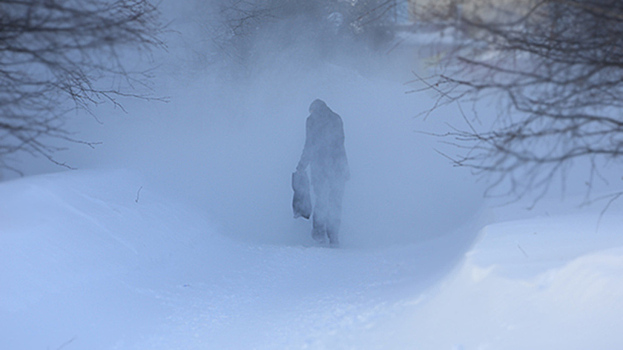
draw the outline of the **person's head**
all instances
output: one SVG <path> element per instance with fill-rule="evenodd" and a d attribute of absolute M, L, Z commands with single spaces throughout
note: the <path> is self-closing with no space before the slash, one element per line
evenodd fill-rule
<path fill-rule="evenodd" d="M 318 112 L 324 110 L 328 108 L 325 102 L 319 99 L 315 99 L 311 104 L 309 108 L 309 112 L 312 113 Z"/>

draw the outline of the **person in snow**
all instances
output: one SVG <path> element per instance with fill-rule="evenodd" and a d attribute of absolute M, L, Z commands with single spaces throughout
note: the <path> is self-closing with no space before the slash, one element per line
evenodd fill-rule
<path fill-rule="evenodd" d="M 313 213 L 313 223 L 312 236 L 317 242 L 324 243 L 328 239 L 331 245 L 338 245 L 338 233 L 341 221 L 342 199 L 346 182 L 350 175 L 344 143 L 344 136 L 343 123 L 341 117 L 335 113 L 322 100 L 316 99 L 309 107 L 310 116 L 306 119 L 306 138 L 304 148 L 299 162 L 297 166 L 297 172 L 304 172 L 310 165 L 311 179 L 311 185 L 315 198 Z"/>

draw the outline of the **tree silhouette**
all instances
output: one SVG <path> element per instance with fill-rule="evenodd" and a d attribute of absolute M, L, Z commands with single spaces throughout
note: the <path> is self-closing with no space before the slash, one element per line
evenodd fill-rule
<path fill-rule="evenodd" d="M 145 71 L 132 71 L 127 69 L 123 58 L 127 49 L 135 52 L 163 44 L 158 37 L 162 30 L 157 9 L 146 0 L 1 0 L 0 5 L 0 168 L 20 171 L 11 165 L 10 157 L 22 152 L 44 157 L 60 165 L 53 157 L 53 153 L 61 148 L 51 141 L 57 139 L 79 143 L 65 127 L 64 117 L 68 111 L 77 108 L 87 108 L 103 101 L 115 103 L 119 96 L 137 96 L 130 93 L 132 87 L 145 81 Z"/>
<path fill-rule="evenodd" d="M 419 8 L 416 14 L 419 18 L 452 30 L 458 35 L 457 45 L 444 56 L 442 71 L 434 78 L 424 79 L 428 89 L 435 89 L 440 95 L 439 103 L 474 101 L 486 96 L 500 99 L 504 107 L 490 129 L 480 130 L 467 118 L 468 130 L 455 130 L 445 135 L 468 150 L 460 156 L 452 158 L 458 166 L 469 166 L 482 174 L 493 177 L 491 191 L 498 190 L 503 183 L 506 193 L 520 197 L 530 193 L 539 198 L 547 192 L 555 176 L 565 177 L 575 161 L 585 160 L 591 169 L 586 182 L 589 189 L 607 162 L 620 162 L 623 157 L 623 21 L 623 2 L 612 0 L 541 0 L 518 2 L 510 6 L 493 1 L 485 7 L 450 5 L 444 8 Z"/>

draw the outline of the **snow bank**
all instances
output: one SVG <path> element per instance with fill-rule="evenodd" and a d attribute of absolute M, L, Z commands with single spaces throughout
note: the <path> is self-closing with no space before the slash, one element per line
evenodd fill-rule
<path fill-rule="evenodd" d="M 25 178 L 0 184 L 0 309 L 0 348 L 17 350 L 50 348 L 129 349 L 359 349 L 616 349 L 622 348 L 623 306 L 623 218 L 608 211 L 601 219 L 597 209 L 503 221 L 504 212 L 496 214 L 500 222 L 487 225 L 473 244 L 476 228 L 466 228 L 410 245 L 370 248 L 329 249 L 302 244 L 278 245 L 234 241 L 220 235 L 197 207 L 162 197 L 149 181 L 126 171 L 80 171 Z"/>
<path fill-rule="evenodd" d="M 577 230 L 577 225 L 586 226 L 586 218 L 557 217 L 544 220 L 498 224 L 486 227 L 484 240 L 478 245 L 454 279 L 442 287 L 441 293 L 425 306 L 411 322 L 421 327 L 414 331 L 414 342 L 427 344 L 426 348 L 450 348 L 457 344 L 466 349 L 620 349 L 623 345 L 623 337 L 620 332 L 623 326 L 623 242 L 620 236 L 621 223 L 611 231 Z M 616 248 L 604 248 L 613 243 L 612 237 L 618 233 Z M 444 330 L 448 337 L 430 337 Z M 594 250 L 599 244 L 603 250 Z"/>
<path fill-rule="evenodd" d="M 74 172 L 25 178 L 0 184 L 0 264 L 0 341 L 2 349 L 35 349 L 56 348 L 72 338 L 90 338 L 89 343 L 105 347 L 126 337 L 134 337 L 137 330 L 149 327 L 149 315 L 154 313 L 155 302 L 143 299 L 137 291 L 137 279 L 143 280 L 138 284 L 142 289 L 165 276 L 175 276 L 180 273 L 179 267 L 208 262 L 220 250 L 211 250 L 212 256 L 206 256 L 204 251 L 211 246 L 217 245 L 226 249 L 226 241 L 215 234 L 211 227 L 196 211 L 158 197 L 149 185 L 136 176 L 123 171 L 111 172 Z"/>
<path fill-rule="evenodd" d="M 392 306 L 395 313 L 382 320 L 383 326 L 350 334 L 350 338 L 373 349 L 379 349 L 388 344 L 393 348 L 448 349 L 618 349 L 623 348 L 623 336 L 620 331 L 623 326 L 623 240 L 622 232 L 623 220 L 614 210 L 602 217 L 595 211 L 503 222 L 489 225 L 482 230 L 481 236 L 461 266 L 441 283 L 415 298 L 406 299 Z M 339 342 L 340 336 L 326 339 L 326 344 L 338 344 L 345 349 L 347 343 Z"/>
<path fill-rule="evenodd" d="M 0 184 L 0 265 L 0 348 L 15 349 L 59 348 L 118 349 L 297 348 L 302 344 L 321 346 L 325 336 L 355 329 L 363 322 L 373 322 L 384 313 L 384 306 L 428 288 L 454 267 L 471 244 L 473 236 L 462 232 L 413 245 L 388 247 L 381 249 L 331 249 L 301 245 L 271 245 L 236 242 L 221 236 L 195 206 L 176 202 L 160 195 L 150 182 L 128 171 L 77 171 L 25 178 Z"/>

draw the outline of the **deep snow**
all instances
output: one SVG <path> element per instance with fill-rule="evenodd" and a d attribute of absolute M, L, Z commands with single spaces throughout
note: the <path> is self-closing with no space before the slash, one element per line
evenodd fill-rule
<path fill-rule="evenodd" d="M 623 294 L 623 239 L 620 234 L 621 217 L 607 213 L 598 224 L 599 210 L 503 221 L 504 213 L 494 213 L 501 222 L 485 226 L 475 238 L 476 227 L 466 227 L 434 239 L 377 249 L 367 248 L 328 249 L 303 243 L 286 245 L 247 243 L 227 238 L 196 207 L 161 196 L 148 182 L 128 171 L 78 171 L 32 177 L 0 183 L 0 267 L 0 337 L 3 349 L 306 349 L 587 349 L 617 349 L 623 346 L 622 328 Z"/>
<path fill-rule="evenodd" d="M 159 196 L 135 176 L 125 171 L 107 172 L 84 171 L 32 177 L 3 183 L 0 187 L 2 218 L 0 228 L 2 242 L 0 282 L 2 289 L 1 318 L 3 349 L 56 348 L 68 340 L 75 339 L 69 347 L 96 349 L 127 348 L 166 349 L 221 348 L 276 348 L 319 344 L 324 336 L 373 322 L 385 313 L 384 306 L 419 293 L 450 270 L 470 243 L 467 234 L 461 239 L 442 239 L 409 246 L 380 249 L 330 249 L 299 244 L 286 246 L 239 243 L 223 237 L 195 208 L 174 203 Z"/>

